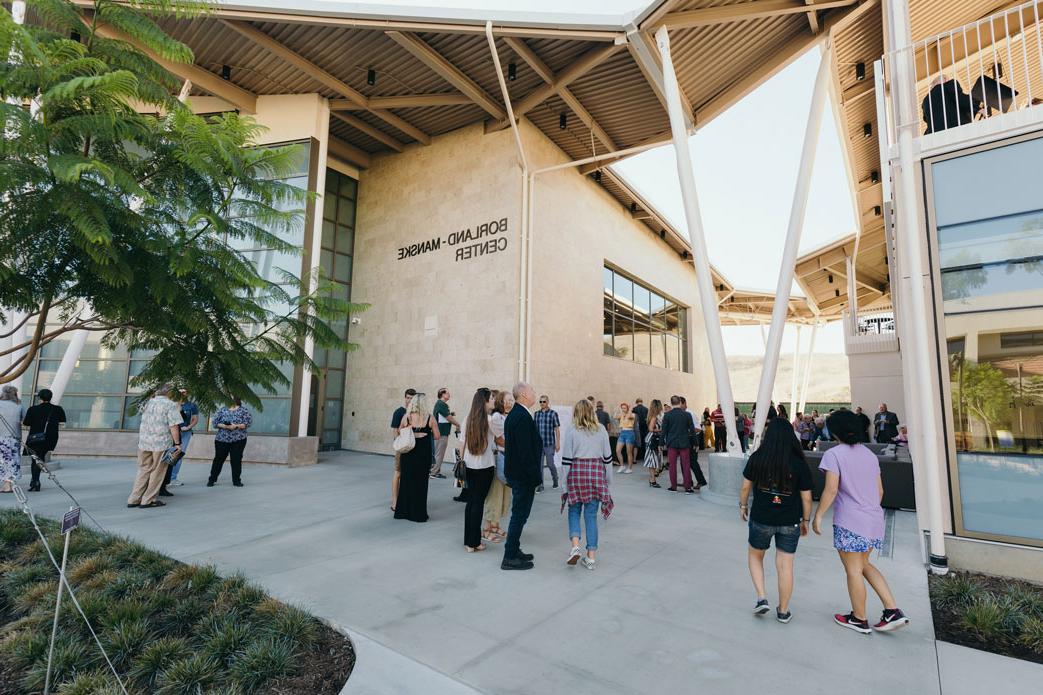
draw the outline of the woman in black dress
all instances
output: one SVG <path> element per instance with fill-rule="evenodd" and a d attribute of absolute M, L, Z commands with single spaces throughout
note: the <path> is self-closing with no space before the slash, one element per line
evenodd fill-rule
<path fill-rule="evenodd" d="M 408 425 L 412 428 L 416 442 L 414 448 L 408 452 L 401 454 L 400 461 L 401 477 L 394 518 L 405 519 L 416 522 L 424 522 L 428 521 L 427 506 L 428 485 L 433 453 L 433 441 L 439 438 L 437 425 L 428 407 L 425 394 L 419 393 L 412 398 L 402 422 L 403 427 Z"/>

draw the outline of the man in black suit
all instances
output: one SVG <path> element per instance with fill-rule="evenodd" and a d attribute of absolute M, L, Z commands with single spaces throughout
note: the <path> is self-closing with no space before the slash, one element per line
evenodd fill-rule
<path fill-rule="evenodd" d="M 861 436 L 860 441 L 866 443 L 870 442 L 869 429 L 872 423 L 869 417 L 864 413 L 862 408 L 858 406 L 855 411 L 858 419 L 861 430 Z"/>
<path fill-rule="evenodd" d="M 515 404 L 504 421 L 504 473 L 513 496 L 511 515 L 506 538 L 504 557 L 501 564 L 502 570 L 525 570 L 533 568 L 533 555 L 521 552 L 520 537 L 531 510 L 536 488 L 541 482 L 541 468 L 542 440 L 529 409 L 536 403 L 536 395 L 532 385 L 520 383 L 513 388 Z"/>
<path fill-rule="evenodd" d="M 640 460 L 644 459 L 645 441 L 648 431 L 647 416 L 648 418 L 648 410 L 641 398 L 636 398 L 632 411 L 636 418 L 637 442 L 635 449 L 635 458 Z"/>
<path fill-rule="evenodd" d="M 877 443 L 890 444 L 894 438 L 898 436 L 898 429 L 899 421 L 897 415 L 889 410 L 886 403 L 881 403 L 878 412 L 875 417 L 874 424 L 875 439 Z"/>

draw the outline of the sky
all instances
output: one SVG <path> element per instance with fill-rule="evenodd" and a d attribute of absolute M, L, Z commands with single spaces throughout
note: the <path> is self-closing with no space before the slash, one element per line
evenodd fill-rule
<path fill-rule="evenodd" d="M 819 56 L 818 49 L 813 49 L 699 131 L 691 139 L 697 187 L 710 260 L 736 287 L 774 291 L 777 281 Z M 840 143 L 831 108 L 827 105 L 818 144 L 806 218 L 800 245 L 801 254 L 854 231 L 856 226 Z M 688 236 L 673 149 L 667 146 L 640 154 L 615 166 L 683 235 Z M 620 14 L 645 7 L 649 2 L 639 0 L 453 0 L 369 0 L 363 4 L 577 13 L 590 12 L 593 6 L 598 14 Z M 764 353 L 760 327 L 725 327 L 725 346 L 728 354 L 756 355 Z M 840 321 L 819 330 L 814 352 L 844 353 Z M 790 329 L 784 335 L 782 353 L 792 351 L 797 331 Z M 806 351 L 808 330 L 801 348 Z M 793 294 L 801 294 L 795 282 Z"/>

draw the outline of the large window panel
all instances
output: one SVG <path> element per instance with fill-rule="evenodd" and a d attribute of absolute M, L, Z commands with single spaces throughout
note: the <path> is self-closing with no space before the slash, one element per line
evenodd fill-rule
<path fill-rule="evenodd" d="M 127 361 L 91 360 L 80 360 L 73 370 L 66 388 L 66 393 L 123 393 L 127 380 Z M 51 387 L 61 360 L 40 360 L 38 384 L 40 388 Z"/>
<path fill-rule="evenodd" d="M 678 370 L 687 369 L 682 358 L 687 332 L 680 323 L 679 313 L 686 311 L 654 289 L 605 265 L 603 269 L 603 354 L 655 367 Z"/>
<path fill-rule="evenodd" d="M 931 163 L 929 182 L 933 194 L 932 227 L 936 237 L 942 308 L 942 327 L 947 343 L 946 368 L 955 450 L 950 452 L 959 534 L 1043 545 L 1043 341 L 1035 339 L 1043 333 L 1043 273 L 1043 190 L 1036 177 L 1026 175 L 1043 155 L 1043 138 L 1013 143 Z"/>
<path fill-rule="evenodd" d="M 123 397 L 89 396 L 81 396 L 65 395 L 60 402 L 66 413 L 67 419 L 66 427 L 72 429 L 114 430 L 120 429 L 123 410 Z"/>

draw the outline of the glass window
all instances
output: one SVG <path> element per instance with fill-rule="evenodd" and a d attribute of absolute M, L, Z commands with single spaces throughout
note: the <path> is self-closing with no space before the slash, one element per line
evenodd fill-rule
<path fill-rule="evenodd" d="M 264 410 L 251 409 L 252 424 L 249 430 L 249 434 L 279 434 L 284 435 L 288 434 L 290 416 L 291 400 L 287 398 L 264 397 L 260 399 Z"/>
<path fill-rule="evenodd" d="M 1043 154 L 1043 138 L 935 162 L 931 167 L 934 201 L 933 220 L 937 236 L 944 332 L 947 343 L 948 390 L 951 396 L 955 451 L 950 452 L 958 485 L 958 506 L 963 532 L 1007 539 L 1012 537 L 1043 545 L 1043 317 L 1038 307 L 1043 306 L 1043 190 L 1023 172 Z"/>
<path fill-rule="evenodd" d="M 686 343 L 686 329 L 681 323 L 684 310 L 662 295 L 639 281 L 628 278 L 606 266 L 603 270 L 603 354 L 635 361 L 642 364 L 677 370 L 687 369 L 683 359 Z"/>
<path fill-rule="evenodd" d="M 353 253 L 354 237 L 354 228 L 345 226 L 338 226 L 336 238 L 337 251 L 350 254 Z"/>
<path fill-rule="evenodd" d="M 325 403 L 324 412 L 324 422 L 323 427 L 327 429 L 332 429 L 339 428 L 341 423 L 343 404 L 342 400 L 338 399 L 327 399 Z"/>
<path fill-rule="evenodd" d="M 333 278 L 340 282 L 348 282 L 351 280 L 352 256 L 337 253 L 334 259 Z"/>
<path fill-rule="evenodd" d="M 89 360 L 84 359 L 77 362 L 73 370 L 65 392 L 74 394 L 85 393 L 124 393 L 127 377 L 127 361 Z M 51 387 L 61 360 L 40 360 L 38 388 Z"/>
<path fill-rule="evenodd" d="M 345 197 L 353 199 L 357 199 L 357 181 L 350 177 L 344 175 L 340 175 L 339 179 L 339 195 Z"/>
<path fill-rule="evenodd" d="M 326 393 L 329 397 L 343 398 L 345 383 L 345 373 L 340 369 L 331 369 L 327 372 Z"/>
<path fill-rule="evenodd" d="M 333 249 L 334 247 L 336 235 L 336 226 L 333 222 L 324 220 L 322 227 L 322 231 L 321 246 L 326 249 Z"/>
<path fill-rule="evenodd" d="M 337 213 L 337 222 L 342 225 L 353 226 L 355 218 L 355 202 L 342 198 L 338 200 Z"/>
<path fill-rule="evenodd" d="M 66 413 L 67 419 L 66 427 L 72 429 L 95 429 L 113 430 L 120 429 L 123 412 L 123 397 L 93 396 L 80 396 L 64 395 L 61 404 Z"/>

